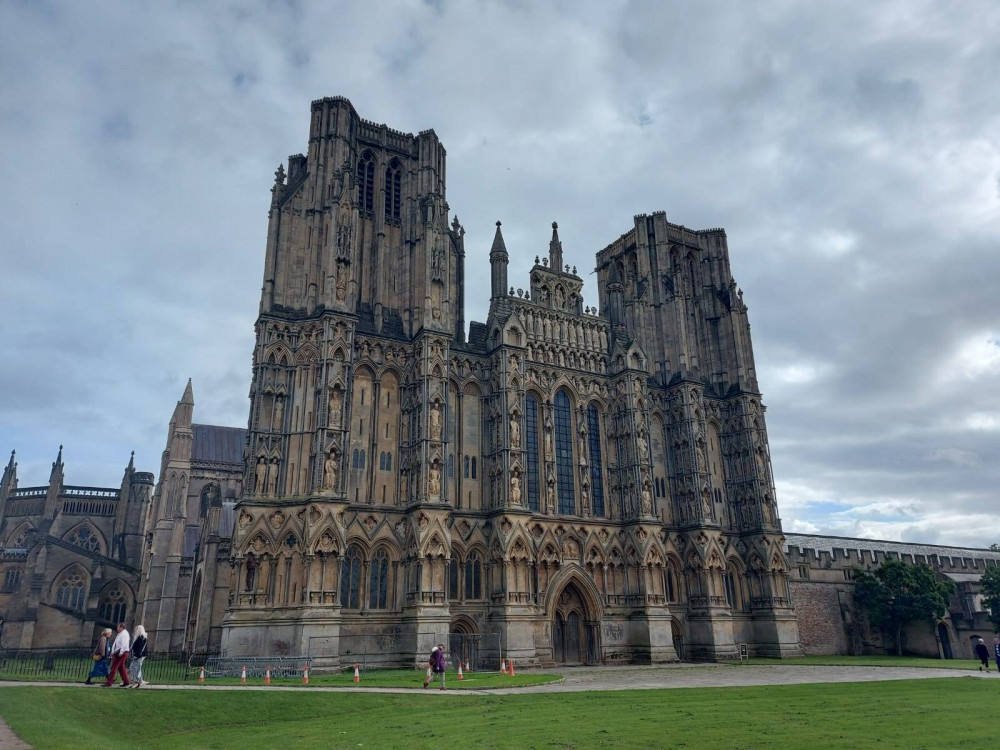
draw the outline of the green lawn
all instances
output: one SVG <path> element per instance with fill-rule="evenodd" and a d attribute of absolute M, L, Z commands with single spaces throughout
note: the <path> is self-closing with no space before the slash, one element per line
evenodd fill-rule
<path fill-rule="evenodd" d="M 515 687 L 548 683 L 563 679 L 560 675 L 530 672 L 518 672 L 512 677 L 496 672 L 472 672 L 465 674 L 463 680 L 458 680 L 457 672 L 447 671 L 446 684 L 449 689 L 487 689 Z M 396 669 L 364 671 L 360 672 L 360 687 L 377 687 L 421 689 L 426 671 Z M 338 674 L 310 674 L 310 686 L 338 687 L 353 687 L 353 670 L 347 670 Z M 211 677 L 205 680 L 207 685 L 233 685 L 241 683 L 239 678 L 225 677 Z M 301 676 L 292 678 L 272 678 L 272 684 L 302 686 Z M 248 678 L 248 684 L 260 685 L 263 681 L 261 677 Z M 436 688 L 439 683 L 435 679 L 431 685 Z"/>
<path fill-rule="evenodd" d="M 872 747 L 914 750 L 950 747 L 977 748 L 995 746 L 995 728 L 989 718 L 1000 712 L 1000 680 L 952 679 L 869 683 L 520 695 L 463 696 L 419 693 L 399 695 L 289 691 L 137 691 L 66 688 L 0 688 L 0 713 L 23 739 L 38 748 L 185 748 L 531 748 L 812 748 Z"/>
<path fill-rule="evenodd" d="M 911 656 L 900 657 L 885 655 L 863 656 L 845 656 L 831 655 L 829 656 L 808 656 L 800 658 L 777 659 L 761 658 L 751 658 L 748 662 L 752 665 L 799 665 L 822 666 L 862 666 L 891 667 L 911 667 L 934 668 L 978 671 L 979 660 L 957 659 L 950 660 Z M 996 668 L 991 659 L 991 671 Z M 738 661 L 731 664 L 739 665 Z"/>

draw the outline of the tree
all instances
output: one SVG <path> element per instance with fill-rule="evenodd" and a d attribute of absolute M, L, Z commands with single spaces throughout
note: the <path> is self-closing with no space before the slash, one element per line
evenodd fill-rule
<path fill-rule="evenodd" d="M 984 601 L 990 612 L 989 617 L 995 632 L 1000 632 L 1000 567 L 995 566 L 990 568 L 985 572 L 980 581 L 980 592 L 983 597 Z"/>
<path fill-rule="evenodd" d="M 955 586 L 951 581 L 939 580 L 932 569 L 924 564 L 911 565 L 898 560 L 886 559 L 879 568 L 872 571 L 855 568 L 855 601 L 867 614 L 870 622 L 875 626 L 895 634 L 897 656 L 902 654 L 902 628 L 906 623 L 917 620 L 937 621 L 946 613 L 951 596 L 955 593 Z"/>

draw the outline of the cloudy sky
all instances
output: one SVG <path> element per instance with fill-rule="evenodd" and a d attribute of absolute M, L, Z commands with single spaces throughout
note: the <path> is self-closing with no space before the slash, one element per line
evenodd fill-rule
<path fill-rule="evenodd" d="M 749 305 L 760 381 L 765 398 L 779 502 L 786 530 L 981 546 L 1000 540 L 1000 253 L 1000 6 L 993 2 L 473 2 L 56 3 L 12 0 L 0 4 L 0 352 L 0 450 L 17 449 L 21 486 L 43 484 L 61 442 L 70 484 L 116 485 L 132 449 L 140 468 L 157 471 L 170 414 L 189 376 L 194 379 L 197 421 L 245 426 L 254 320 L 259 299 L 270 188 L 276 164 L 305 148 L 311 99 L 348 95 L 362 116 L 411 133 L 433 127 L 448 149 L 448 200 L 467 230 L 468 319 L 484 319 L 485 269 L 495 219 L 503 220 L 514 286 L 524 285 L 534 256 L 547 250 L 550 222 L 558 219 L 567 261 L 589 270 L 596 251 L 631 227 L 633 214 L 660 210 L 686 227 L 726 227 L 734 273 Z"/>

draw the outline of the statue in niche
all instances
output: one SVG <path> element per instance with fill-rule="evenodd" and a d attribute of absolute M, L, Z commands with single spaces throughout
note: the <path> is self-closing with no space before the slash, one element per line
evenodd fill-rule
<path fill-rule="evenodd" d="M 702 510 L 705 518 L 712 518 L 712 509 L 711 505 L 710 494 L 707 488 L 702 490 Z"/>
<path fill-rule="evenodd" d="M 589 485 L 585 483 L 581 485 L 581 498 L 582 516 L 589 516 L 591 507 L 590 502 Z"/>
<path fill-rule="evenodd" d="M 342 414 L 343 390 L 336 388 L 331 390 L 329 401 L 329 411 L 328 426 L 332 428 L 338 428 L 341 426 Z"/>
<path fill-rule="evenodd" d="M 337 470 L 335 452 L 331 449 L 326 458 L 324 464 L 324 469 L 323 490 L 336 490 Z"/>
<path fill-rule="evenodd" d="M 275 399 L 274 410 L 273 428 L 280 432 L 283 427 L 284 405 L 284 398 L 279 396 Z"/>
<path fill-rule="evenodd" d="M 440 470 L 435 463 L 429 470 L 428 475 L 428 483 L 429 495 L 433 497 L 439 497 L 441 489 L 440 478 Z"/>
<path fill-rule="evenodd" d="M 267 473 L 266 492 L 267 495 L 274 495 L 276 491 L 277 478 L 279 465 L 278 458 L 273 458 L 270 463 L 270 467 Z"/>
<path fill-rule="evenodd" d="M 521 489 L 520 480 L 517 474 L 513 474 L 511 478 L 510 489 L 510 495 L 512 504 L 517 505 L 521 505 Z"/>
<path fill-rule="evenodd" d="M 544 438 L 545 454 L 546 460 L 551 460 L 554 453 L 553 440 L 553 436 L 552 432 L 553 428 L 552 422 L 550 417 L 546 416 L 544 427 Z"/>
<path fill-rule="evenodd" d="M 264 458 L 259 458 L 255 470 L 255 486 L 254 493 L 258 495 L 262 494 L 264 490 L 267 470 L 267 465 Z"/>
<path fill-rule="evenodd" d="M 556 508 L 555 493 L 554 486 L 549 483 L 546 493 L 546 505 L 545 512 L 550 515 L 555 513 Z"/>
<path fill-rule="evenodd" d="M 441 408 L 439 403 L 435 402 L 431 408 L 429 415 L 429 426 L 430 438 L 434 440 L 440 440 L 442 431 L 442 421 Z"/>
<path fill-rule="evenodd" d="M 699 437 L 698 441 L 696 444 L 696 448 L 699 464 L 698 468 L 700 469 L 708 470 L 708 464 L 706 454 L 704 441 Z"/>
<path fill-rule="evenodd" d="M 549 294 L 547 287 L 542 286 L 539 291 L 539 301 L 544 304 L 548 302 Z"/>
<path fill-rule="evenodd" d="M 521 440 L 519 423 L 516 415 L 512 414 L 510 421 L 510 440 L 511 448 L 517 449 L 520 448 Z"/>
<path fill-rule="evenodd" d="M 643 485 L 640 498 L 641 504 L 641 514 L 644 516 L 648 516 L 652 515 L 652 499 L 649 485 L 648 483 Z"/>
<path fill-rule="evenodd" d="M 762 448 L 759 445 L 755 453 L 755 459 L 757 466 L 758 474 L 760 481 L 766 481 L 767 479 L 766 465 L 764 460 Z"/>
<path fill-rule="evenodd" d="M 640 462 L 645 463 L 649 461 L 649 450 L 647 441 L 644 433 L 640 432 L 637 437 L 637 445 Z"/>
<path fill-rule="evenodd" d="M 565 296 L 561 286 L 557 286 L 555 290 L 554 297 L 554 304 L 557 309 L 563 309 L 565 305 Z"/>

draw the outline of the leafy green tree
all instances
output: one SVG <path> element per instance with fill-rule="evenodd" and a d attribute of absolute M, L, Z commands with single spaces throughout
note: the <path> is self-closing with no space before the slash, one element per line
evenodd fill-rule
<path fill-rule="evenodd" d="M 980 581 L 980 592 L 983 597 L 984 601 L 990 612 L 989 617 L 995 632 L 1000 632 L 1000 567 L 995 566 L 987 569 Z"/>
<path fill-rule="evenodd" d="M 880 567 L 872 571 L 855 568 L 855 601 L 866 613 L 871 624 L 895 635 L 897 655 L 902 655 L 902 629 L 906 623 L 917 620 L 937 621 L 946 613 L 950 598 L 955 592 L 955 586 L 951 581 L 939 580 L 930 567 L 924 564 L 911 565 L 898 560 L 886 559 Z"/>

